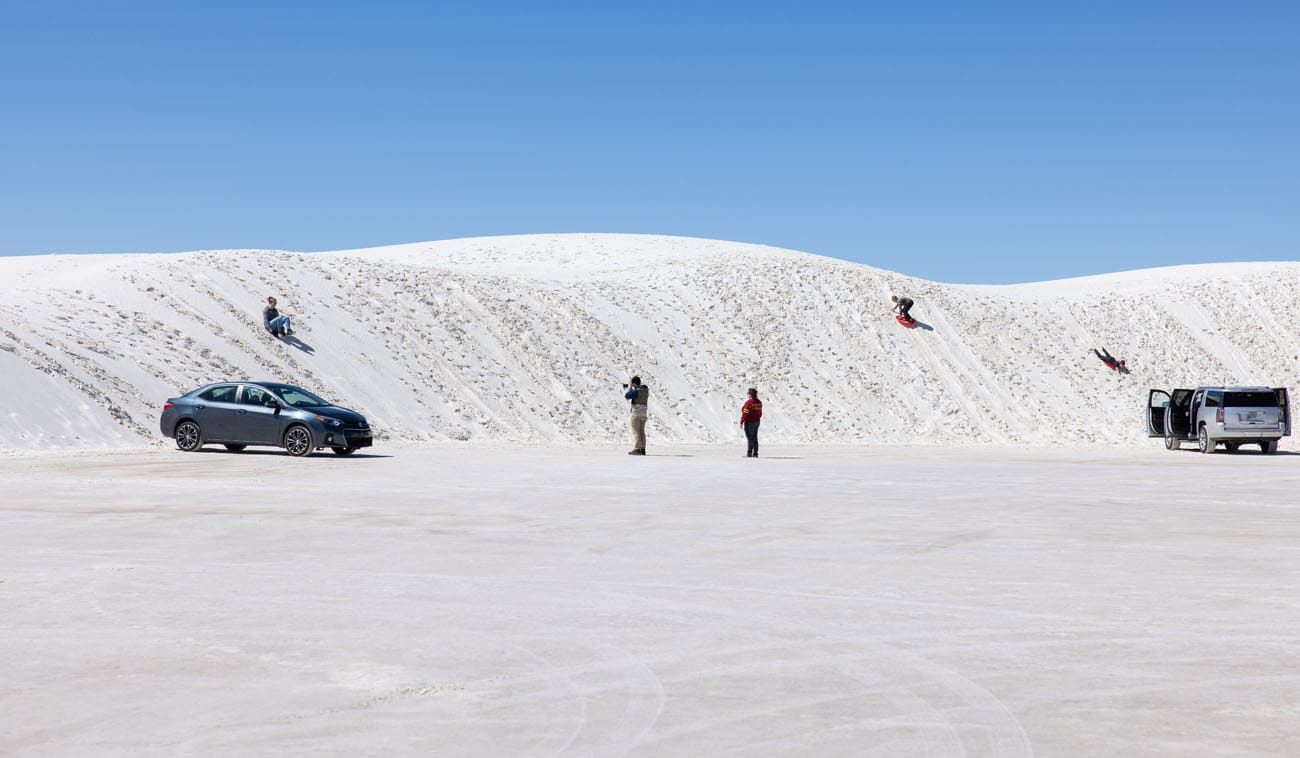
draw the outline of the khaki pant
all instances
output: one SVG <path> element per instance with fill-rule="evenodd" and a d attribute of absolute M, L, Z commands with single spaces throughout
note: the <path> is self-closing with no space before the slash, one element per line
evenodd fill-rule
<path fill-rule="evenodd" d="M 634 441 L 634 450 L 643 451 L 646 449 L 646 441 L 645 430 L 647 417 L 641 416 L 633 416 L 631 419 L 631 425 Z"/>

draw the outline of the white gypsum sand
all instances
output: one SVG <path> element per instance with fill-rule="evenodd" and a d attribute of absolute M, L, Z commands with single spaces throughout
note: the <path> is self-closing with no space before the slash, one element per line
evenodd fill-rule
<path fill-rule="evenodd" d="M 723 755 L 1300 755 L 1300 583 L 1297 457 L 1128 450 L 767 446 L 764 459 L 746 460 L 736 446 L 677 447 L 634 462 L 616 450 L 401 446 L 353 458 L 165 450 L 0 458 L 0 755 Z"/>
<path fill-rule="evenodd" d="M 711 443 L 737 439 L 736 419 L 745 387 L 758 386 L 765 402 L 764 438 L 771 442 L 878 443 L 1142 444 L 1145 388 L 1232 382 L 1294 387 L 1300 374 L 1300 264 L 1226 264 L 1179 267 L 1008 287 L 943 285 L 847 262 L 768 247 L 676 237 L 574 234 L 471 239 L 315 254 L 244 250 L 165 255 L 52 256 L 0 259 L 0 451 L 160 445 L 156 419 L 165 398 L 221 378 L 275 379 L 299 383 L 367 415 L 386 440 L 588 444 L 625 441 L 625 410 L 617 385 L 635 370 L 652 386 L 651 443 Z M 297 320 L 298 341 L 281 344 L 261 330 L 261 306 L 269 293 Z M 905 331 L 889 316 L 891 291 L 916 298 L 915 316 L 932 330 Z M 1133 375 L 1119 378 L 1087 352 L 1097 345 L 1129 360 Z"/>

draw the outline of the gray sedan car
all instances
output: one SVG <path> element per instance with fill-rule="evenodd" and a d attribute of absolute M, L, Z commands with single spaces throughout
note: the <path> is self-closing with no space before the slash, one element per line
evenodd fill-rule
<path fill-rule="evenodd" d="M 358 449 L 372 445 L 372 433 L 365 417 L 355 411 L 335 406 L 303 388 L 281 383 L 244 381 L 211 384 L 166 401 L 160 420 L 161 434 L 176 440 L 177 447 L 184 451 L 194 451 L 209 443 L 223 444 L 228 450 L 239 451 L 250 445 L 282 446 L 292 456 L 306 456 L 318 449 L 327 447 L 340 455 L 350 455 Z"/>

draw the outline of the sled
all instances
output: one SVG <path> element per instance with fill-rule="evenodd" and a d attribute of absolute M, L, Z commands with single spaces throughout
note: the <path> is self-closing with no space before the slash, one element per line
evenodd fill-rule
<path fill-rule="evenodd" d="M 906 328 L 911 329 L 916 327 L 917 323 L 915 319 L 906 317 L 901 314 L 899 314 L 895 316 L 899 324 Z"/>

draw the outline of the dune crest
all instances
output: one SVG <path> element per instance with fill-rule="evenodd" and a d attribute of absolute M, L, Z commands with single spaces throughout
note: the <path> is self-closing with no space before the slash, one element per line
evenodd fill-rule
<path fill-rule="evenodd" d="M 1136 444 L 1145 440 L 1141 427 L 1146 388 L 1214 383 L 1295 386 L 1300 375 L 1300 263 L 1223 264 L 1180 267 L 1005 287 L 940 284 L 830 258 L 754 245 L 674 237 L 591 234 L 481 238 L 324 253 L 237 250 L 178 254 L 51 256 L 0 260 L 0 451 L 158 444 L 157 415 L 165 398 L 211 381 L 244 378 L 293 381 L 367 414 L 385 440 L 597 444 L 626 441 L 626 412 L 619 384 L 635 371 L 652 387 L 650 443 L 741 441 L 736 421 L 746 386 L 759 387 L 765 403 L 764 443 L 865 443 Z M 296 318 L 297 340 L 279 342 L 261 330 L 260 307 L 270 293 Z M 910 294 L 922 328 L 904 331 L 890 315 L 889 293 Z M 1086 351 L 1103 345 L 1128 361 L 1133 374 L 1119 378 Z"/>

